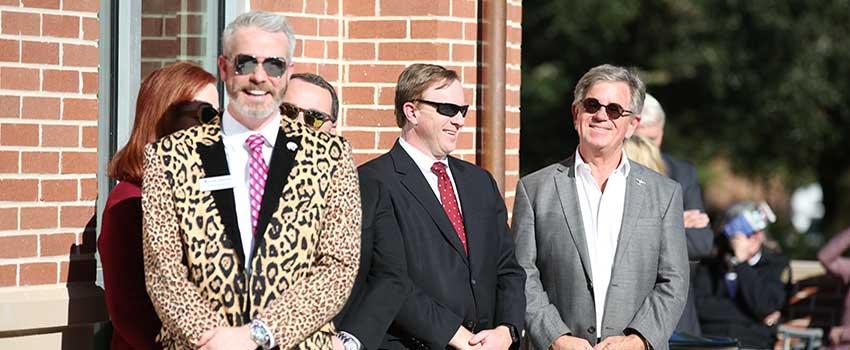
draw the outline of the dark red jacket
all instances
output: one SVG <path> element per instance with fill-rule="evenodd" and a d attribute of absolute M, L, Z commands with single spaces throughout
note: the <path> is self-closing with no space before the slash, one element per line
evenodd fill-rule
<path fill-rule="evenodd" d="M 156 341 L 156 337 L 162 325 L 148 296 L 145 285 L 142 243 L 142 224 L 141 189 L 139 185 L 128 182 L 121 182 L 110 192 L 102 217 L 101 231 L 98 240 L 98 248 L 102 263 L 106 301 L 114 331 L 110 349 L 162 349 Z"/>

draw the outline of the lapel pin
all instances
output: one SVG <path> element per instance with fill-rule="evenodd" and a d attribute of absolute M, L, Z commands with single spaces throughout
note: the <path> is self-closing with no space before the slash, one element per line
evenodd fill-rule
<path fill-rule="evenodd" d="M 636 182 L 640 185 L 644 185 L 645 184 L 645 180 L 644 182 L 643 180 L 638 178 L 637 180 L 636 178 Z"/>
<path fill-rule="evenodd" d="M 289 151 L 295 151 L 298 149 L 298 145 L 294 142 L 290 141 L 286 143 L 286 146 Z"/>

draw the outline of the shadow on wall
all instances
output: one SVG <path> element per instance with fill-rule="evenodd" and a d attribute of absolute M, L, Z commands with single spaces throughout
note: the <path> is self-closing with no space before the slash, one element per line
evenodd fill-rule
<path fill-rule="evenodd" d="M 97 223 L 95 214 L 88 221 L 81 235 L 80 244 L 72 244 L 69 249 L 69 260 L 67 268 L 67 282 L 67 287 L 69 300 L 67 313 L 68 317 L 68 327 L 62 331 L 61 350 L 94 349 L 108 349 L 109 336 L 104 340 L 100 333 L 96 335 L 95 330 L 101 328 L 99 324 L 108 320 L 103 290 L 96 285 L 97 269 L 97 263 L 95 258 Z"/>

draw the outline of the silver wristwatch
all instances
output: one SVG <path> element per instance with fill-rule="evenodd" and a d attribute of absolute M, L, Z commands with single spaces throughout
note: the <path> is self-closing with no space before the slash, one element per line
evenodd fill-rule
<path fill-rule="evenodd" d="M 266 350 L 270 349 L 272 344 L 272 340 L 271 335 L 268 330 L 264 322 L 258 319 L 253 319 L 249 326 L 250 332 L 250 336 L 251 340 L 255 342 L 257 346 L 261 347 Z"/>
<path fill-rule="evenodd" d="M 342 331 L 337 334 L 337 336 L 342 342 L 345 350 L 361 350 L 361 344 L 357 338 L 350 334 L 346 332 Z"/>

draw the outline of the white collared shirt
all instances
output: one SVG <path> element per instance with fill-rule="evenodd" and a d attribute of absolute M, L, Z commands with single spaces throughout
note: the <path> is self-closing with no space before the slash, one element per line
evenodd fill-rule
<path fill-rule="evenodd" d="M 626 180 L 630 170 L 630 165 L 624 149 L 622 153 L 620 164 L 608 177 L 604 192 L 602 192 L 591 172 L 590 166 L 584 161 L 577 148 L 575 155 L 576 186 L 590 261 L 595 305 L 596 327 L 596 336 L 601 338 L 603 316 L 617 248 L 624 210 L 626 184 Z"/>
<path fill-rule="evenodd" d="M 461 215 L 463 214 L 460 201 L 456 184 L 449 165 L 447 156 L 442 158 L 443 159 L 436 160 L 422 152 L 409 143 L 405 141 L 403 137 L 399 137 L 399 144 L 413 160 L 427 181 L 439 202 L 442 203 L 438 185 L 438 177 L 431 169 L 432 165 L 438 161 L 446 165 L 446 171 L 451 181 L 455 196 Z"/>
<path fill-rule="evenodd" d="M 222 120 L 222 140 L 224 144 L 228 167 L 234 185 L 233 194 L 238 226 L 245 260 L 244 264 L 246 269 L 250 267 L 250 263 L 254 236 L 252 229 L 250 210 L 248 163 L 250 156 L 250 151 L 245 143 L 249 136 L 259 133 L 263 135 L 266 141 L 263 146 L 263 157 L 267 165 L 270 164 L 270 160 L 280 125 L 280 115 L 276 114 L 261 130 L 255 131 L 249 129 L 237 121 L 225 110 Z"/>

